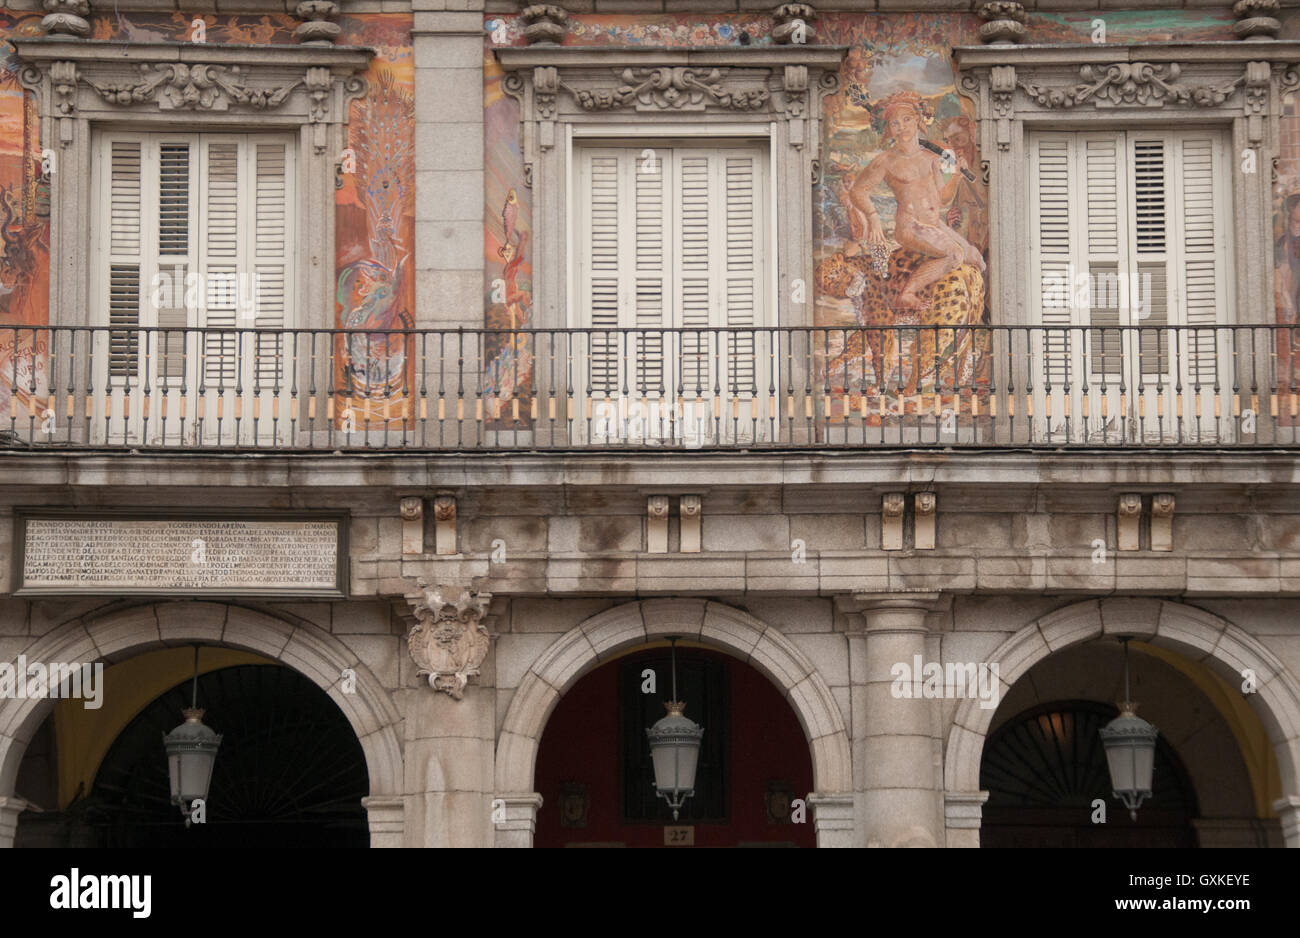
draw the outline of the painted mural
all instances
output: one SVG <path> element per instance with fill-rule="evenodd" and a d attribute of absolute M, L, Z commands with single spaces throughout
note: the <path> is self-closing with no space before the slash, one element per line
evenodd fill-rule
<path fill-rule="evenodd" d="M 348 130 L 349 169 L 336 196 L 336 326 L 361 329 L 397 329 L 413 327 L 414 153 L 413 60 L 409 15 L 341 17 L 340 44 L 370 46 L 378 51 L 369 73 L 370 94 L 354 103 Z M 0 273 L 0 406 L 7 412 L 11 388 L 16 385 L 25 408 L 44 394 L 45 347 L 32 351 L 32 334 L 4 326 L 48 324 L 49 188 L 41 178 L 39 132 L 33 96 L 25 94 L 17 83 L 17 60 L 9 54 L 0 83 L 0 236 L 3 240 Z M 353 399 L 355 426 L 410 418 L 409 390 L 415 373 L 408 339 L 361 335 L 336 347 L 336 386 Z M 179 14 L 98 16 L 92 20 L 92 38 L 140 41 L 189 41 L 194 37 L 195 17 Z M 207 16 L 202 17 L 207 43 L 293 44 L 298 19 L 288 16 Z M 20 18 L 0 17 L 0 35 L 41 35 L 39 15 Z M 335 415 L 341 426 L 346 420 L 346 404 Z"/>
<path fill-rule="evenodd" d="M 414 178 L 414 64 L 409 17 L 393 15 L 340 18 L 340 43 L 373 47 L 378 51 L 367 75 L 369 94 L 354 104 L 348 127 L 348 148 L 355 160 L 355 172 L 343 172 L 343 187 L 336 195 L 336 323 L 339 328 L 389 330 L 414 329 Z M 411 421 L 415 365 L 415 343 L 412 337 L 379 333 L 352 335 L 338 357 L 341 373 L 336 379 L 352 401 L 353 419 L 348 421 L 346 406 L 340 418 L 359 427 Z"/>
<path fill-rule="evenodd" d="M 974 41 L 978 20 L 966 15 L 869 18 L 835 15 L 818 20 L 819 42 L 849 46 L 838 91 L 826 100 L 822 181 L 815 194 L 816 326 L 832 328 L 823 366 L 838 406 L 859 410 L 862 395 L 900 390 L 910 399 L 896 406 L 909 410 L 922 406 L 918 393 L 976 387 L 983 381 L 981 343 L 970 330 L 872 330 L 871 326 L 960 326 L 986 322 L 987 194 L 982 180 L 972 105 L 956 93 L 950 46 Z M 866 411 L 880 415 L 875 402 Z"/>
<path fill-rule="evenodd" d="M 1280 140 L 1274 191 L 1273 235 L 1274 239 L 1274 297 L 1276 320 L 1278 324 L 1300 327 L 1300 104 L 1295 93 L 1284 96 L 1280 127 Z M 1292 388 L 1300 387 L 1300 328 L 1279 331 L 1277 338 L 1277 380 L 1281 393 L 1293 398 Z M 1286 407 L 1280 415 L 1281 419 L 1294 421 Z"/>
<path fill-rule="evenodd" d="M 488 51 L 485 60 L 485 139 L 494 143 L 485 150 L 485 183 L 486 217 L 484 249 L 486 286 L 485 323 L 486 330 L 523 330 L 533 328 L 531 247 L 532 224 L 529 191 L 525 186 L 519 126 L 519 103 L 502 92 L 501 84 L 504 73 Z M 535 346 L 525 335 L 490 331 L 484 337 L 485 372 L 483 376 L 489 429 L 517 429 L 529 424 L 529 412 L 518 408 L 532 395 Z"/>
<path fill-rule="evenodd" d="M 43 178 L 34 96 L 25 93 L 17 81 L 19 65 L 11 51 L 4 57 L 4 68 L 0 76 L 0 302 L 0 412 L 7 421 L 12 401 L 29 413 L 39 410 L 36 403 L 47 391 L 48 336 L 19 327 L 48 325 L 50 205 L 49 183 Z M 41 35 L 39 15 L 22 17 L 0 16 L 0 36 Z"/>

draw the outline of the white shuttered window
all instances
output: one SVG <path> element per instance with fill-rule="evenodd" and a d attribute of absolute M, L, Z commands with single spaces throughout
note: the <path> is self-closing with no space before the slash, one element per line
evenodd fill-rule
<path fill-rule="evenodd" d="M 701 148 L 657 147 L 582 148 L 579 155 L 577 301 L 580 327 L 592 329 L 585 373 L 586 393 L 596 402 L 656 401 L 660 416 L 702 400 L 710 416 L 739 400 L 746 401 L 743 416 L 748 423 L 752 400 L 768 392 L 767 358 L 752 328 L 769 325 L 766 291 L 766 150 L 756 146 Z"/>
<path fill-rule="evenodd" d="M 1046 330 L 1033 341 L 1037 412 L 1045 420 L 1048 406 L 1056 419 L 1072 413 L 1076 426 L 1085 412 L 1096 418 L 1104 407 L 1108 417 L 1162 415 L 1167 402 L 1171 418 L 1179 402 L 1171 396 L 1181 384 L 1184 395 L 1198 395 L 1211 407 L 1215 385 L 1231 384 L 1224 374 L 1231 358 L 1229 338 L 1205 327 L 1230 323 L 1230 183 L 1227 139 L 1210 129 L 1167 132 L 1125 131 L 1075 133 L 1041 132 L 1030 136 L 1031 176 L 1030 224 L 1035 311 L 1042 326 L 1087 328 Z"/>
<path fill-rule="evenodd" d="M 284 336 L 250 331 L 254 329 L 280 330 L 294 326 L 293 284 L 294 140 L 286 135 L 112 133 L 100 136 L 97 148 L 96 293 L 101 325 L 109 326 L 101 371 L 108 387 L 129 396 L 136 387 L 173 388 L 190 396 L 201 389 L 211 398 L 240 389 L 243 394 L 271 393 L 287 379 Z M 141 329 L 208 328 L 204 335 Z"/>

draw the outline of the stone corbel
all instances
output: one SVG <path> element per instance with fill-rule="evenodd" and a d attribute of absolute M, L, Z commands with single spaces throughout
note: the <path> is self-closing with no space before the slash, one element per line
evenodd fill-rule
<path fill-rule="evenodd" d="M 1150 534 L 1151 542 L 1150 546 L 1152 551 L 1173 551 L 1172 522 L 1175 505 L 1175 496 L 1171 493 L 1161 493 L 1153 496 L 1152 500 Z"/>
<path fill-rule="evenodd" d="M 453 555 L 457 553 L 457 504 L 455 494 L 448 492 L 438 492 L 434 499 L 435 535 L 435 552 L 439 555 Z"/>
<path fill-rule="evenodd" d="M 698 495 L 683 495 L 680 499 L 680 553 L 697 553 L 701 551 L 702 537 L 702 498 Z"/>
<path fill-rule="evenodd" d="M 1139 534 L 1142 509 L 1142 499 L 1140 494 L 1132 493 L 1120 494 L 1117 509 L 1117 551 L 1139 551 Z"/>
<path fill-rule="evenodd" d="M 423 554 L 423 533 L 424 527 L 423 498 L 416 496 L 401 497 L 400 504 L 400 513 L 402 521 L 402 554 Z"/>
<path fill-rule="evenodd" d="M 426 676 L 430 687 L 460 700 L 470 679 L 478 676 L 483 662 L 490 648 L 491 638 L 486 622 L 491 597 L 490 593 L 434 584 L 420 579 L 418 593 L 408 593 L 406 599 L 417 622 L 407 634 L 408 650 L 420 676 Z"/>
<path fill-rule="evenodd" d="M 1243 103 L 1249 146 L 1254 147 L 1259 146 L 1264 141 L 1264 119 L 1268 113 L 1268 103 L 1271 95 L 1272 79 L 1272 69 L 1269 62 L 1258 61 L 1246 63 L 1245 80 L 1245 93 L 1243 97 Z"/>
<path fill-rule="evenodd" d="M 936 540 L 936 513 L 937 497 L 935 492 L 920 492 L 915 494 L 914 509 L 914 548 L 920 550 L 931 550 L 935 548 Z"/>
<path fill-rule="evenodd" d="M 647 508 L 648 519 L 647 526 L 647 553 L 668 553 L 669 499 L 667 495 L 653 495 L 648 497 Z"/>
<path fill-rule="evenodd" d="M 999 150 L 1010 150 L 1010 126 L 1014 111 L 1014 94 L 1016 86 L 1016 75 L 1014 66 L 994 66 L 990 68 L 989 84 L 990 104 L 995 118 L 996 142 Z"/>
<path fill-rule="evenodd" d="M 78 78 L 76 63 L 67 61 L 52 62 L 50 68 L 50 83 L 51 109 L 57 115 L 60 146 L 67 147 L 73 141 L 74 120 L 76 113 L 76 94 Z"/>
<path fill-rule="evenodd" d="M 905 493 L 885 493 L 882 498 L 881 520 L 882 526 L 882 550 L 902 550 L 904 545 L 904 521 Z"/>
<path fill-rule="evenodd" d="M 542 149 L 549 149 L 555 145 L 555 117 L 556 96 L 559 90 L 558 70 L 554 67 L 541 66 L 534 69 L 533 90 L 533 101 L 539 121 L 537 145 Z"/>

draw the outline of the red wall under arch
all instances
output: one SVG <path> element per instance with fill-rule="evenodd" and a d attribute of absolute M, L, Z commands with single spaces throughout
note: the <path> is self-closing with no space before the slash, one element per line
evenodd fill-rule
<path fill-rule="evenodd" d="M 619 788 L 618 701 L 616 696 L 621 659 L 604 665 L 579 680 L 559 702 L 542 735 L 536 765 L 536 789 L 545 799 L 537 817 L 536 846 L 602 843 L 641 847 L 664 846 L 662 822 L 623 823 Z M 769 781 L 788 781 L 793 798 L 805 798 L 812 789 L 812 768 L 808 744 L 792 709 L 774 685 L 751 666 L 725 655 L 693 648 L 679 650 L 677 655 L 721 661 L 728 668 L 730 693 L 729 757 L 730 761 L 730 820 L 726 823 L 696 823 L 695 846 L 732 846 L 769 843 L 813 847 L 815 842 L 811 810 L 806 810 L 804 824 L 778 823 L 769 820 L 765 799 Z M 586 784 L 590 799 L 586 828 L 562 827 L 559 807 L 562 784 L 572 782 Z"/>

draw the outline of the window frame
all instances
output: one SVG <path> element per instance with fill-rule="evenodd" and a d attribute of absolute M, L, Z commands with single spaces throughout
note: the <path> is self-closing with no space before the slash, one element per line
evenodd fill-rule
<path fill-rule="evenodd" d="M 1280 95 L 1300 87 L 1300 42 L 1247 43 L 1228 41 L 1130 46 L 1098 44 L 1067 44 L 1047 46 L 963 46 L 953 50 L 960 76 L 958 89 L 975 102 L 981 153 L 989 194 L 992 311 L 995 325 L 1031 325 L 1030 258 L 1024 221 L 1029 215 L 1029 192 L 1023 183 L 1030 166 L 1029 135 L 1032 130 L 1076 131 L 1180 128 L 1191 122 L 1229 131 L 1229 155 L 1235 163 L 1246 148 L 1257 152 L 1255 173 L 1233 172 L 1230 196 L 1235 240 L 1227 261 L 1233 272 L 1232 302 L 1235 323 L 1273 323 L 1272 183 L 1269 170 L 1278 153 Z M 1125 77 L 1135 77 L 1132 90 L 1122 88 Z"/>
<path fill-rule="evenodd" d="M 570 329 L 574 291 L 571 236 L 576 220 L 574 140 L 627 137 L 695 138 L 743 136 L 769 139 L 768 176 L 773 196 L 769 259 L 774 292 L 769 299 L 775 323 L 785 327 L 813 325 L 812 257 L 813 189 L 820 175 L 821 99 L 838 86 L 838 74 L 847 46 L 788 46 L 675 50 L 661 47 L 560 47 L 500 48 L 493 50 L 506 74 L 502 90 L 520 102 L 525 181 L 533 190 L 534 244 L 534 329 Z M 657 70 L 668 93 L 641 84 L 641 92 L 620 101 L 614 96 L 630 74 L 636 83 Z M 802 303 L 793 302 L 797 279 L 805 284 Z"/>
<path fill-rule="evenodd" d="M 51 254 L 49 326 L 85 326 L 92 295 L 92 240 L 86 224 L 95 194 L 93 148 L 98 133 L 128 130 L 179 134 L 285 132 L 294 134 L 299 199 L 294 225 L 300 234 L 293 254 L 298 328 L 333 328 L 333 279 L 307 275 L 334 260 L 334 192 L 351 102 L 367 92 L 364 73 L 375 53 L 370 48 L 323 46 L 253 46 L 175 43 L 140 43 L 46 38 L 12 40 L 23 66 L 19 76 L 23 88 L 36 92 L 43 154 L 54 157 L 51 175 Z M 194 83 L 195 73 L 206 73 L 207 82 Z"/>

